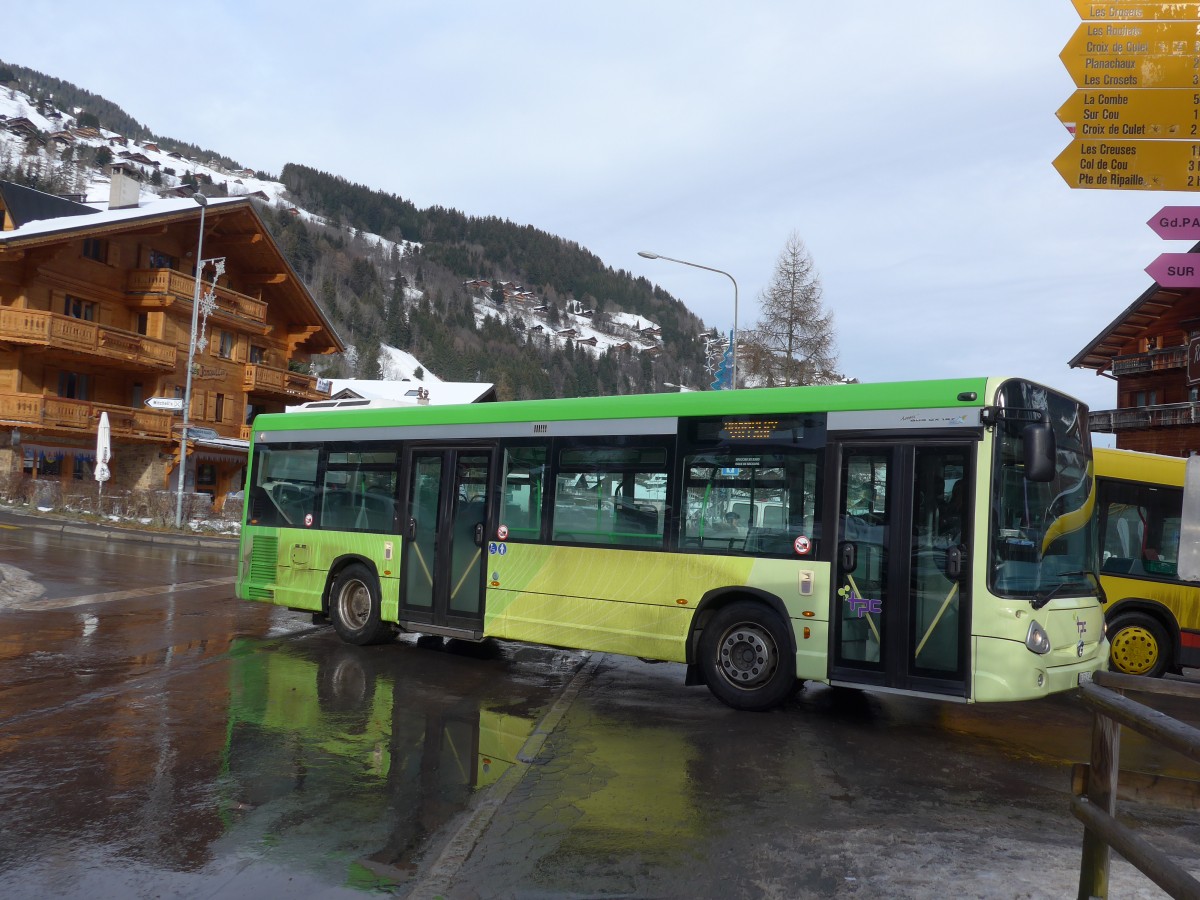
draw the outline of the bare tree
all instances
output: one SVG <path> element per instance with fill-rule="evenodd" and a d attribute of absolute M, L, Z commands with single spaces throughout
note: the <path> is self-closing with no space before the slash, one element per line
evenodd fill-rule
<path fill-rule="evenodd" d="M 839 377 L 835 369 L 837 362 L 836 337 L 833 315 L 822 306 L 822 286 L 811 256 L 798 234 L 792 232 L 777 260 L 772 280 L 760 295 L 760 317 L 754 328 L 740 340 L 739 358 L 745 360 L 738 370 L 768 386 L 776 386 L 827 383 Z"/>

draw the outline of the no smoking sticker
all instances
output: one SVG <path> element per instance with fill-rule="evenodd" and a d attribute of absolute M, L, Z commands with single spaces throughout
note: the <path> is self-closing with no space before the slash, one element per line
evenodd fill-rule
<path fill-rule="evenodd" d="M 811 548 L 811 543 L 809 538 L 805 536 L 798 536 L 794 542 L 794 550 L 797 555 L 805 555 L 809 553 Z"/>

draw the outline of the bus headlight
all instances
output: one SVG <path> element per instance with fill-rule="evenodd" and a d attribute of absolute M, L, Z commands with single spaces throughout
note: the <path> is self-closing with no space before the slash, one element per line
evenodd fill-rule
<path fill-rule="evenodd" d="M 1044 655 L 1050 652 L 1051 648 L 1051 643 L 1047 633 L 1041 625 L 1034 619 L 1030 624 L 1025 643 L 1028 649 L 1040 655 Z"/>

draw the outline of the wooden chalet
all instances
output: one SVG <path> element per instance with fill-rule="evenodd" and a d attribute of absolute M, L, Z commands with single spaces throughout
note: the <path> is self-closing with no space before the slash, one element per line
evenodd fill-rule
<path fill-rule="evenodd" d="M 112 202 L 108 209 L 73 202 L 0 181 L 0 478 L 22 473 L 30 479 L 91 479 L 99 414 L 107 411 L 112 433 L 112 480 L 104 489 L 175 489 L 177 477 L 181 416 L 146 404 L 152 398 L 184 398 L 202 208 L 191 198 L 138 203 L 133 183 L 134 204 Z M 213 197 L 204 209 L 202 256 L 205 261 L 224 259 L 224 272 L 214 281 L 216 266 L 205 265 L 201 290 L 214 292 L 215 308 L 201 330 L 207 345 L 195 351 L 189 425 L 198 429 L 189 441 L 185 485 L 212 496 L 218 509 L 227 491 L 240 489 L 253 415 L 328 396 L 328 389 L 302 370 L 312 356 L 345 349 L 327 319 L 270 236 L 249 199 Z M 130 196 L 130 180 L 119 170 L 113 173 L 113 201 Z"/>
<path fill-rule="evenodd" d="M 1117 409 L 1091 411 L 1090 426 L 1093 432 L 1114 433 L 1118 448 L 1180 456 L 1200 451 L 1200 289 L 1165 289 L 1155 282 L 1070 361 L 1072 368 L 1088 368 L 1117 382 Z M 1190 252 L 1200 253 L 1199 243 Z"/>

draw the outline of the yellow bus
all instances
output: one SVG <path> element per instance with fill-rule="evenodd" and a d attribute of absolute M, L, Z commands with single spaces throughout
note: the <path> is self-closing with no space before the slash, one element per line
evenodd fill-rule
<path fill-rule="evenodd" d="M 1178 574 L 1181 517 L 1186 459 L 1104 448 L 1094 449 L 1097 480 L 1102 582 L 1108 599 L 1106 618 L 1112 669 L 1129 674 L 1154 676 L 1200 665 L 1200 585 L 1183 581 Z"/>

